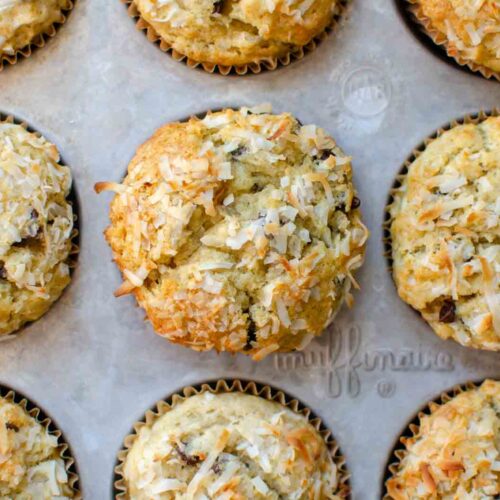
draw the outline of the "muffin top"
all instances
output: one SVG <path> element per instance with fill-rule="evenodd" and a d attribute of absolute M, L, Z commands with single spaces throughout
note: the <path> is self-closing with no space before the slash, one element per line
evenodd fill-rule
<path fill-rule="evenodd" d="M 206 498 L 302 499 L 321 498 L 339 499 L 338 471 L 321 436 L 304 417 L 279 404 L 262 398 L 241 393 L 210 394 L 205 393 L 188 398 L 157 419 L 152 426 L 142 426 L 126 458 L 123 470 L 129 498 L 134 500 L 158 498 L 171 499 Z"/>
<path fill-rule="evenodd" d="M 54 23 L 62 21 L 63 17 L 62 10 L 69 8 L 70 0 L 0 0 L 0 55 L 13 55 L 16 51 L 30 44 L 33 39 L 38 35 L 46 32 Z"/>
<path fill-rule="evenodd" d="M 465 391 L 433 411 L 431 415 L 426 415 L 421 418 L 417 435 L 407 440 L 405 456 L 401 461 L 397 473 L 386 483 L 390 498 L 397 500 L 436 499 L 451 500 L 456 499 L 483 500 L 499 498 L 500 492 L 500 382 L 487 380 L 478 389 Z"/>
<path fill-rule="evenodd" d="M 393 221 L 391 225 L 393 272 L 399 294 L 404 300 L 421 313 L 440 337 L 453 339 L 465 346 L 500 351 L 500 221 L 500 117 L 492 117 L 478 124 L 468 124 L 454 127 L 429 144 L 410 166 L 401 186 L 394 195 L 394 201 L 390 209 Z"/>
<path fill-rule="evenodd" d="M 242 65 L 260 61 L 266 58 L 275 58 L 287 54 L 308 43 L 316 36 L 323 32 L 330 23 L 339 4 L 339 0 L 291 0 L 286 2 L 275 0 L 169 0 L 133 0 L 141 15 L 155 30 L 166 43 L 179 53 L 199 62 L 207 62 L 222 65 Z"/>
<path fill-rule="evenodd" d="M 111 224 L 106 236 L 125 281 L 116 294 L 133 292 L 159 334 L 197 350 L 243 351 L 259 359 L 272 352 L 301 348 L 328 326 L 347 293 L 353 280 L 351 271 L 361 265 L 367 233 L 360 220 L 359 205 L 352 183 L 350 161 L 323 130 L 313 125 L 302 126 L 289 114 L 274 115 L 244 108 L 208 114 L 204 119 L 191 118 L 188 122 L 168 124 L 157 131 L 138 151 L 122 184 L 104 183 L 96 185 L 97 190 L 110 189 L 116 192 L 110 211 Z"/>
<path fill-rule="evenodd" d="M 455 57 L 460 57 L 491 69 L 496 72 L 500 72 L 500 12 L 498 0 L 412 0 L 419 6 L 420 10 L 429 21 L 433 29 L 437 30 L 447 42 L 449 54 Z"/>
<path fill-rule="evenodd" d="M 73 498 L 74 494 L 68 483 L 68 477 L 63 460 L 60 455 L 57 437 L 49 433 L 47 429 L 28 414 L 24 408 L 4 398 L 0 398 L 0 499 L 35 499 L 45 500 L 54 499 Z"/>
<path fill-rule="evenodd" d="M 29 132 L 19 125 L 0 123 L 0 228 L 0 325 L 0 335 L 13 332 L 25 323 L 39 318 L 60 295 L 71 279 L 67 262 L 71 247 L 71 235 L 73 227 L 73 210 L 66 198 L 70 192 L 71 176 L 69 168 L 59 164 L 59 155 L 56 147 L 43 138 Z"/>

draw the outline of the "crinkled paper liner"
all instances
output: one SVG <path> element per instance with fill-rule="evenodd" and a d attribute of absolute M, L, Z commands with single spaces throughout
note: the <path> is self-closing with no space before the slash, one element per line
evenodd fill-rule
<path fill-rule="evenodd" d="M 30 57 L 34 50 L 40 48 L 44 47 L 48 40 L 56 35 L 61 26 L 65 23 L 69 14 L 74 7 L 74 2 L 77 0 L 67 0 L 67 7 L 61 10 L 61 19 L 50 26 L 43 32 L 35 36 L 28 45 L 16 50 L 14 54 L 0 54 L 0 73 L 6 65 L 6 64 L 13 65 L 17 63 L 20 59 Z"/>
<path fill-rule="evenodd" d="M 68 485 L 74 491 L 74 500 L 81 500 L 82 496 L 79 484 L 79 476 L 77 466 L 72 454 L 71 449 L 62 432 L 50 417 L 44 411 L 23 395 L 7 387 L 0 384 L 0 396 L 9 402 L 18 405 L 23 409 L 33 418 L 49 432 L 49 434 L 57 438 L 58 445 L 57 449 L 60 457 L 64 462 L 66 471 L 68 476 Z"/>
<path fill-rule="evenodd" d="M 387 481 L 396 476 L 400 469 L 402 461 L 407 455 L 409 447 L 416 441 L 420 431 L 420 423 L 424 417 L 431 415 L 443 405 L 447 403 L 460 394 L 468 391 L 478 389 L 485 380 L 477 382 L 469 382 L 457 385 L 446 391 L 441 393 L 437 398 L 427 403 L 414 417 L 399 437 L 389 457 L 385 472 L 383 479 L 383 493 L 382 500 L 393 500 L 393 497 L 389 495 L 387 488 Z"/>
<path fill-rule="evenodd" d="M 350 3 L 350 0 L 339 0 L 337 4 L 332 20 L 325 30 L 315 37 L 305 46 L 299 47 L 282 56 L 276 57 L 268 57 L 251 63 L 240 65 L 223 65 L 207 62 L 197 61 L 179 52 L 164 40 L 160 36 L 153 27 L 142 17 L 133 0 L 121 0 L 127 7 L 129 16 L 135 20 L 137 29 L 145 32 L 146 36 L 149 41 L 158 45 L 162 51 L 170 54 L 174 60 L 184 62 L 189 68 L 201 68 L 209 73 L 219 73 L 225 76 L 231 73 L 239 75 L 244 75 L 249 73 L 258 74 L 265 70 L 274 70 L 283 66 L 287 66 L 294 61 L 300 60 L 307 54 L 313 51 L 332 31 L 336 30 L 341 18 L 345 14 Z"/>
<path fill-rule="evenodd" d="M 145 426 L 152 426 L 156 420 L 189 397 L 208 392 L 215 394 L 237 392 L 261 397 L 269 401 L 276 402 L 302 416 L 315 428 L 324 440 L 331 457 L 337 468 L 338 478 L 338 489 L 337 494 L 342 498 L 350 499 L 350 475 L 347 470 L 345 459 L 342 455 L 338 445 L 320 418 L 315 415 L 311 410 L 296 399 L 285 393 L 270 386 L 251 381 L 227 379 L 222 379 L 214 381 L 186 387 L 168 397 L 164 400 L 159 401 L 154 407 L 146 412 L 142 420 L 133 424 L 133 431 L 124 440 L 123 446 L 117 457 L 117 464 L 115 468 L 114 487 L 113 495 L 116 500 L 124 500 L 129 498 L 123 468 L 128 452 L 133 445 L 141 429 Z"/>
<path fill-rule="evenodd" d="M 422 0 L 403 0 L 407 10 L 415 22 L 417 22 L 421 30 L 440 48 L 444 50 L 449 57 L 462 67 L 466 67 L 473 72 L 479 73 L 487 79 L 494 78 L 500 82 L 500 73 L 496 72 L 490 68 L 470 60 L 464 58 L 455 50 L 451 46 L 448 42 L 448 38 L 442 33 L 434 28 L 430 19 L 424 13 L 420 5 Z"/>
<path fill-rule="evenodd" d="M 495 108 L 490 111 L 481 111 L 477 114 L 467 115 L 464 117 L 453 121 L 442 127 L 427 138 L 416 148 L 412 152 L 403 164 L 396 178 L 390 191 L 384 211 L 383 236 L 384 254 L 387 260 L 389 269 L 392 276 L 392 264 L 393 266 L 392 251 L 391 226 L 393 221 L 390 211 L 393 203 L 395 199 L 394 195 L 402 186 L 406 175 L 412 163 L 420 156 L 430 143 L 441 136 L 446 132 L 454 127 L 466 124 L 478 124 L 484 121 L 489 117 L 500 116 L 500 108 Z"/>
<path fill-rule="evenodd" d="M 72 244 L 67 263 L 70 269 L 72 275 L 76 267 L 79 253 L 80 242 L 79 219 L 79 204 L 77 192 L 74 183 L 74 179 L 72 179 L 72 186 L 69 194 L 67 198 L 73 209 L 73 214 L 74 224 L 72 233 L 70 237 Z M 0 123 L 7 123 L 19 125 L 21 126 L 38 137 L 42 137 L 42 134 L 30 126 L 29 126 L 27 122 L 18 119 L 12 115 L 0 112 Z M 9 340 L 16 336 L 33 322 L 28 322 L 19 329 L 18 330 L 7 335 L 0 336 L 0 342 Z M 59 164 L 65 166 L 65 163 L 60 159 Z M 51 305 L 52 308 L 62 295 Z M 50 307 L 49 310 L 45 314 L 50 311 Z M 64 292 L 68 287 L 63 292 Z"/>

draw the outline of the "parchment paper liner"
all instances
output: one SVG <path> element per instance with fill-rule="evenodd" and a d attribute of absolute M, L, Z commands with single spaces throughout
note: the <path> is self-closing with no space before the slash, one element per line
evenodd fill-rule
<path fill-rule="evenodd" d="M 10 65 L 14 65 L 22 58 L 29 58 L 35 49 L 44 47 L 49 38 L 53 38 L 57 33 L 61 26 L 65 23 L 70 12 L 74 7 L 74 2 L 77 0 L 67 0 L 67 7 L 61 10 L 61 19 L 51 25 L 43 32 L 35 36 L 28 45 L 16 50 L 14 54 L 9 55 L 0 53 L 0 73 L 3 69 L 7 62 Z"/>
<path fill-rule="evenodd" d="M 285 393 L 270 386 L 251 381 L 235 379 L 221 379 L 214 381 L 186 387 L 160 401 L 151 409 L 147 411 L 142 419 L 133 425 L 133 431 L 125 437 L 123 446 L 117 457 L 117 464 L 114 470 L 115 474 L 113 497 L 117 500 L 124 500 L 128 498 L 126 483 L 123 472 L 123 468 L 128 452 L 135 441 L 141 428 L 145 426 L 152 426 L 157 419 L 172 409 L 179 403 L 192 396 L 208 392 L 215 394 L 237 392 L 261 397 L 267 400 L 281 404 L 296 413 L 303 416 L 319 433 L 324 440 L 331 457 L 337 468 L 338 478 L 338 495 L 342 498 L 350 499 L 350 475 L 347 470 L 345 459 L 342 455 L 338 445 L 320 418 L 315 415 L 311 410 L 296 399 Z"/>
<path fill-rule="evenodd" d="M 0 385 L 0 396 L 8 401 L 21 407 L 42 426 L 47 429 L 49 433 L 57 438 L 58 444 L 57 448 L 60 458 L 64 461 L 65 467 L 68 477 L 68 485 L 74 491 L 74 500 L 82 500 L 82 495 L 80 491 L 78 469 L 75 461 L 72 455 L 71 449 L 62 432 L 50 417 L 39 407 L 23 395 L 1 384 Z"/>
<path fill-rule="evenodd" d="M 136 21 L 136 29 L 144 31 L 149 41 L 158 45 L 162 51 L 170 54 L 174 60 L 184 62 L 189 68 L 201 68 L 209 73 L 219 73 L 225 76 L 231 73 L 239 75 L 244 75 L 250 73 L 258 74 L 265 70 L 274 70 L 283 66 L 288 66 L 291 62 L 302 59 L 305 55 L 313 51 L 330 33 L 336 29 L 339 24 L 341 18 L 346 11 L 351 0 L 339 0 L 336 6 L 336 10 L 330 23 L 325 30 L 316 36 L 306 45 L 295 49 L 285 55 L 278 57 L 268 57 L 251 63 L 240 65 L 223 65 L 207 62 L 198 61 L 176 51 L 172 46 L 162 39 L 153 27 L 142 17 L 133 0 L 119 0 L 126 5 L 129 16 Z"/>
<path fill-rule="evenodd" d="M 448 42 L 448 38 L 442 33 L 433 27 L 431 20 L 425 15 L 420 4 L 420 0 L 403 0 L 408 11 L 424 33 L 440 48 L 444 50 L 448 56 L 461 66 L 465 66 L 473 72 L 477 72 L 487 79 L 494 78 L 500 82 L 500 73 L 469 59 L 465 59 L 462 55 L 452 48 Z"/>
<path fill-rule="evenodd" d="M 79 252 L 80 237 L 79 224 L 79 203 L 74 181 L 72 176 L 72 184 L 70 192 L 67 198 L 73 209 L 73 216 L 74 224 L 72 233 L 70 237 L 72 244 L 67 263 L 70 269 L 70 277 L 76 268 Z M 7 123 L 19 125 L 28 131 L 34 134 L 38 137 L 42 137 L 41 133 L 29 126 L 27 122 L 18 119 L 12 115 L 0 112 L 0 123 Z M 17 330 L 7 335 L 0 335 L 0 342 L 11 339 L 23 331 L 28 326 L 35 322 L 27 322 Z M 65 288 L 59 297 L 39 319 L 49 312 L 50 310 L 61 297 L 71 284 L 71 281 Z M 58 163 L 61 165 L 66 166 L 61 157 Z"/>
<path fill-rule="evenodd" d="M 480 387 L 485 380 L 477 382 L 469 382 L 462 384 L 455 385 L 450 389 L 441 393 L 437 398 L 427 403 L 414 417 L 401 434 L 390 454 L 383 479 L 383 495 L 382 500 L 393 500 L 387 490 L 387 481 L 397 474 L 403 460 L 407 454 L 409 446 L 413 444 L 420 431 L 420 422 L 426 416 L 432 415 L 443 405 L 447 403 L 461 393 L 476 389 Z"/>
<path fill-rule="evenodd" d="M 393 265 L 392 252 L 391 226 L 393 220 L 390 213 L 391 206 L 394 201 L 394 195 L 402 185 L 409 168 L 414 161 L 420 156 L 430 143 L 441 136 L 447 131 L 457 126 L 468 124 L 478 124 L 493 116 L 500 116 L 500 108 L 495 108 L 490 111 L 481 111 L 476 114 L 466 115 L 465 117 L 454 120 L 440 128 L 427 138 L 416 148 L 411 153 L 403 164 L 398 174 L 395 179 L 393 186 L 389 192 L 388 200 L 384 209 L 383 235 L 384 253 L 387 260 L 389 270 L 392 277 L 392 263 Z"/>

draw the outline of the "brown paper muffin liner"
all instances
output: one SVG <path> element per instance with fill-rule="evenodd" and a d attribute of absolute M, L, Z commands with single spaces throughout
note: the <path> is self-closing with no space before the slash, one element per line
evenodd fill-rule
<path fill-rule="evenodd" d="M 135 20 L 137 29 L 145 32 L 148 40 L 153 43 L 159 46 L 162 51 L 170 54 L 174 60 L 184 62 L 189 68 L 200 68 L 209 73 L 219 73 L 225 76 L 230 74 L 245 75 L 250 73 L 258 74 L 266 70 L 272 71 L 281 67 L 287 66 L 294 61 L 300 60 L 307 54 L 313 51 L 332 31 L 336 30 L 341 18 L 345 14 L 350 3 L 350 0 L 340 0 L 337 4 L 332 20 L 325 30 L 315 37 L 307 44 L 279 57 L 269 57 L 253 62 L 241 65 L 223 65 L 195 60 L 177 51 L 169 44 L 161 38 L 152 25 L 151 25 L 142 17 L 133 0 L 119 0 L 127 6 L 127 10 L 130 17 Z"/>
<path fill-rule="evenodd" d="M 403 459 L 408 455 L 408 449 L 416 440 L 420 431 L 420 422 L 426 416 L 432 415 L 443 405 L 447 403 L 461 393 L 479 388 L 484 380 L 476 382 L 469 382 L 462 384 L 455 385 L 450 389 L 441 393 L 438 397 L 433 400 L 428 402 L 414 417 L 401 434 L 392 450 L 388 460 L 383 479 L 383 487 L 382 500 L 394 500 L 389 494 L 387 487 L 387 482 L 399 472 Z"/>
<path fill-rule="evenodd" d="M 0 384 L 0 396 L 9 402 L 18 405 L 23 409 L 52 435 L 57 438 L 58 445 L 57 449 L 60 457 L 64 462 L 66 471 L 68 476 L 68 485 L 74 491 L 74 500 L 82 500 L 82 495 L 80 489 L 78 469 L 75 460 L 72 455 L 71 449 L 62 432 L 50 417 L 39 407 L 19 392 Z"/>
<path fill-rule="evenodd" d="M 67 263 L 70 269 L 70 275 L 72 275 L 76 267 L 78 259 L 80 247 L 80 236 L 79 201 L 73 178 L 71 189 L 67 199 L 73 209 L 73 216 L 74 224 L 72 233 L 70 237 L 72 244 Z M 42 134 L 33 128 L 26 122 L 17 118 L 12 115 L 0 112 L 0 123 L 7 123 L 19 125 L 38 137 L 42 137 Z M 7 335 L 0 336 L 0 342 L 10 339 L 22 332 L 26 328 L 33 322 L 29 322 L 25 324 L 18 330 Z M 62 295 L 50 306 L 52 307 L 62 296 L 68 287 L 67 286 Z M 60 165 L 67 166 L 61 158 L 59 162 Z"/>
<path fill-rule="evenodd" d="M 476 114 L 466 115 L 465 117 L 454 120 L 440 128 L 427 138 L 416 148 L 411 153 L 403 164 L 397 176 L 389 193 L 384 211 L 383 234 L 384 254 L 387 260 L 389 270 L 392 277 L 392 264 L 393 266 L 392 251 L 391 226 L 393 221 L 390 211 L 394 200 L 394 195 L 401 187 L 411 165 L 423 152 L 429 144 L 449 130 L 457 126 L 468 124 L 478 124 L 493 116 L 500 116 L 500 108 L 495 108 L 490 111 L 481 111 Z"/>
<path fill-rule="evenodd" d="M 48 40 L 56 35 L 61 26 L 65 23 L 69 14 L 74 7 L 74 2 L 77 0 L 67 0 L 67 6 L 61 10 L 61 19 L 50 26 L 43 32 L 34 37 L 28 45 L 16 50 L 14 54 L 0 54 L 0 73 L 7 65 L 13 65 L 22 59 L 30 57 L 34 50 L 44 47 Z"/>
<path fill-rule="evenodd" d="M 267 385 L 251 381 L 232 379 L 220 379 L 214 381 L 186 387 L 174 393 L 165 399 L 158 402 L 154 407 L 147 411 L 142 419 L 133 425 L 133 430 L 124 440 L 122 449 L 118 453 L 116 466 L 114 470 L 114 486 L 113 497 L 117 500 L 123 500 L 128 499 L 126 480 L 124 476 L 123 469 L 126 458 L 138 435 L 141 428 L 145 426 L 152 426 L 157 419 L 172 409 L 178 404 L 192 396 L 208 392 L 215 394 L 237 392 L 257 396 L 280 404 L 305 418 L 318 432 L 323 438 L 331 457 L 337 468 L 338 474 L 338 495 L 342 498 L 351 499 L 350 476 L 347 470 L 346 462 L 335 439 L 319 417 L 315 415 L 313 411 L 296 399 L 282 391 Z"/>
<path fill-rule="evenodd" d="M 419 0 L 404 0 L 407 11 L 419 26 L 422 31 L 440 48 L 446 52 L 447 56 L 451 58 L 459 65 L 467 68 L 473 72 L 479 73 L 487 79 L 494 78 L 500 82 L 500 73 L 493 70 L 485 66 L 470 60 L 464 58 L 453 49 L 449 43 L 448 38 L 442 33 L 434 28 L 430 19 L 424 13 Z"/>

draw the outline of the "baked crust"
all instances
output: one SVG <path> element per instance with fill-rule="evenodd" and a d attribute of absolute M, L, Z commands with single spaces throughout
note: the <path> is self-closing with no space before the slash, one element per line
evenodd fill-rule
<path fill-rule="evenodd" d="M 295 498 L 299 499 L 322 498 L 338 500 L 339 472 L 322 437 L 304 417 L 277 403 L 255 396 L 238 393 L 215 394 L 206 393 L 189 397 L 155 420 L 154 424 L 142 426 L 128 453 L 123 468 L 128 498 L 135 500 L 150 499 L 161 493 L 161 498 L 174 499 L 195 498 L 197 494 L 204 498 L 217 498 L 224 493 L 232 498 L 251 498 L 262 499 Z"/>
<path fill-rule="evenodd" d="M 194 118 L 184 123 L 173 123 L 160 128 L 136 153 L 123 184 L 103 183 L 96 186 L 97 190 L 110 189 L 117 193 L 111 205 L 109 226 L 106 236 L 125 281 L 117 295 L 132 291 L 158 333 L 177 343 L 199 350 L 216 349 L 220 351 L 245 352 L 259 359 L 272 352 L 301 348 L 327 327 L 346 296 L 353 281 L 351 272 L 362 264 L 367 231 L 361 222 L 351 178 L 350 161 L 323 130 L 311 125 L 302 127 L 290 114 L 274 115 L 244 108 L 209 114 L 202 120 Z"/>
<path fill-rule="evenodd" d="M 289 2 L 274 0 L 197 0 L 160 2 L 156 0 L 133 0 L 143 19 L 149 23 L 163 40 L 177 52 L 195 61 L 227 66 L 233 66 L 257 63 L 267 58 L 278 58 L 294 51 L 306 45 L 315 37 L 322 33 L 331 22 L 338 4 L 338 0 L 297 0 Z"/>
<path fill-rule="evenodd" d="M 0 497 L 7 499 L 35 499 L 47 500 L 55 498 L 64 499 L 74 497 L 74 492 L 70 486 L 64 462 L 61 456 L 57 437 L 53 435 L 41 424 L 28 414 L 26 410 L 17 404 L 9 401 L 4 398 L 0 398 L 0 454 L 2 458 L 0 462 Z"/>
<path fill-rule="evenodd" d="M 69 8 L 71 4 L 69 0 L 2 0 L 0 3 L 0 55 L 12 56 L 19 50 L 29 45 L 37 36 L 46 32 L 54 23 L 60 22 L 64 19 L 63 11 Z"/>
<path fill-rule="evenodd" d="M 70 281 L 68 261 L 72 245 L 71 240 L 73 228 L 73 210 L 67 199 L 72 184 L 70 168 L 59 164 L 59 154 L 56 147 L 43 138 L 29 132 L 19 125 L 3 122 L 0 126 L 0 194 L 0 247 L 0 335 L 12 333 L 28 322 L 40 318 L 59 297 Z"/>
<path fill-rule="evenodd" d="M 393 274 L 400 297 L 423 315 L 439 336 L 445 339 L 450 338 L 465 346 L 498 351 L 500 347 L 500 307 L 499 303 L 500 249 L 500 117 L 492 117 L 478 124 L 467 124 L 454 127 L 429 144 L 410 166 L 401 186 L 396 192 L 390 211 L 392 219 L 391 228 Z"/>
<path fill-rule="evenodd" d="M 424 16 L 428 19 L 433 29 L 440 33 L 447 41 L 449 54 L 488 68 L 496 72 L 500 72 L 500 10 L 497 0 L 480 0 L 476 1 L 462 0 L 416 0 L 415 2 Z"/>
<path fill-rule="evenodd" d="M 442 406 L 435 408 L 431 415 L 421 415 L 417 434 L 406 441 L 406 450 L 396 473 L 387 483 L 388 497 L 397 500 L 438 499 L 448 500 L 457 499 L 483 500 L 499 498 L 500 492 L 500 381 L 487 380 L 477 389 L 464 392 L 456 396 Z"/>

